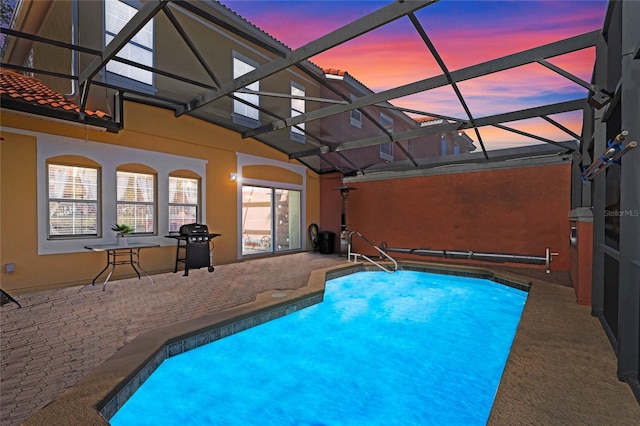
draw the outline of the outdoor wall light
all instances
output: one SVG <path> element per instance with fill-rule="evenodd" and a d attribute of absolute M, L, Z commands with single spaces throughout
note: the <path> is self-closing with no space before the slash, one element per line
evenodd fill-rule
<path fill-rule="evenodd" d="M 230 181 L 235 182 L 239 181 L 240 179 L 237 173 L 230 173 Z"/>

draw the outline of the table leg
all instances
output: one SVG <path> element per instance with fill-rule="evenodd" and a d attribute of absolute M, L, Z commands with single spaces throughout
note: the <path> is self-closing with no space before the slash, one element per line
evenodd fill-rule
<path fill-rule="evenodd" d="M 140 273 L 139 272 L 136 268 L 135 265 L 137 263 L 139 267 L 139 255 L 140 249 L 137 249 L 136 257 L 136 261 L 133 260 L 133 249 L 130 249 L 129 252 L 129 262 L 131 266 L 137 274 L 139 279 L 141 279 Z"/>
<path fill-rule="evenodd" d="M 110 259 L 110 253 L 111 252 L 107 251 L 107 263 L 105 267 L 95 276 L 92 282 L 92 285 L 95 285 L 95 283 L 98 277 L 107 270 L 110 264 L 111 264 Z"/>
<path fill-rule="evenodd" d="M 106 288 L 107 284 L 115 269 L 116 264 L 115 261 L 115 252 L 114 255 L 114 260 L 111 264 L 112 267 L 103 284 L 103 291 L 106 291 Z"/>
<path fill-rule="evenodd" d="M 177 273 L 178 267 L 179 257 L 180 247 L 181 249 L 180 243 L 180 239 L 177 239 L 176 259 L 175 262 L 174 273 Z"/>
<path fill-rule="evenodd" d="M 152 277 L 148 274 L 146 270 L 140 265 L 139 256 L 140 249 L 137 250 L 136 259 L 136 263 L 140 269 L 144 272 L 147 277 L 151 280 L 152 284 L 155 284 Z"/>

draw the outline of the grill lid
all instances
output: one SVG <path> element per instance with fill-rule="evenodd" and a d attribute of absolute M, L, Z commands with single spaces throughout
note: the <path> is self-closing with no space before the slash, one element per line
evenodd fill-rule
<path fill-rule="evenodd" d="M 181 226 L 179 232 L 182 235 L 187 235 L 185 236 L 194 235 L 209 235 L 208 227 L 203 224 L 193 223 L 191 224 L 186 224 Z"/>

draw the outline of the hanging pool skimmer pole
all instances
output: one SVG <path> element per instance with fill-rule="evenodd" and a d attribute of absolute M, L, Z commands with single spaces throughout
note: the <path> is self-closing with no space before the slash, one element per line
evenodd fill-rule
<path fill-rule="evenodd" d="M 607 142 L 608 148 L 602 153 L 600 157 L 584 170 L 582 177 L 582 181 L 590 181 L 609 167 L 614 163 L 620 164 L 621 157 L 637 146 L 637 141 L 630 141 L 623 149 L 622 143 L 630 133 L 626 130 L 624 130 L 613 139 Z"/>

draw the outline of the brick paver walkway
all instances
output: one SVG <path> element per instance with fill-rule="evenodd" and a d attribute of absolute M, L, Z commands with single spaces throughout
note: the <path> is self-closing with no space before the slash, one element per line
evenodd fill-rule
<path fill-rule="evenodd" d="M 16 297 L 23 307 L 10 303 L 0 307 L 1 318 L 0 403 L 0 424 L 4 426 L 18 425 L 138 335 L 154 329 L 198 317 L 252 301 L 258 293 L 276 289 L 293 289 L 305 286 L 311 271 L 345 263 L 347 259 L 336 256 L 313 253 L 295 254 L 217 266 L 212 274 L 203 269 L 190 271 L 188 277 L 183 277 L 182 272 L 154 275 L 155 285 L 146 277 L 110 282 L 105 293 L 100 285 L 88 285 L 28 294 Z"/>

